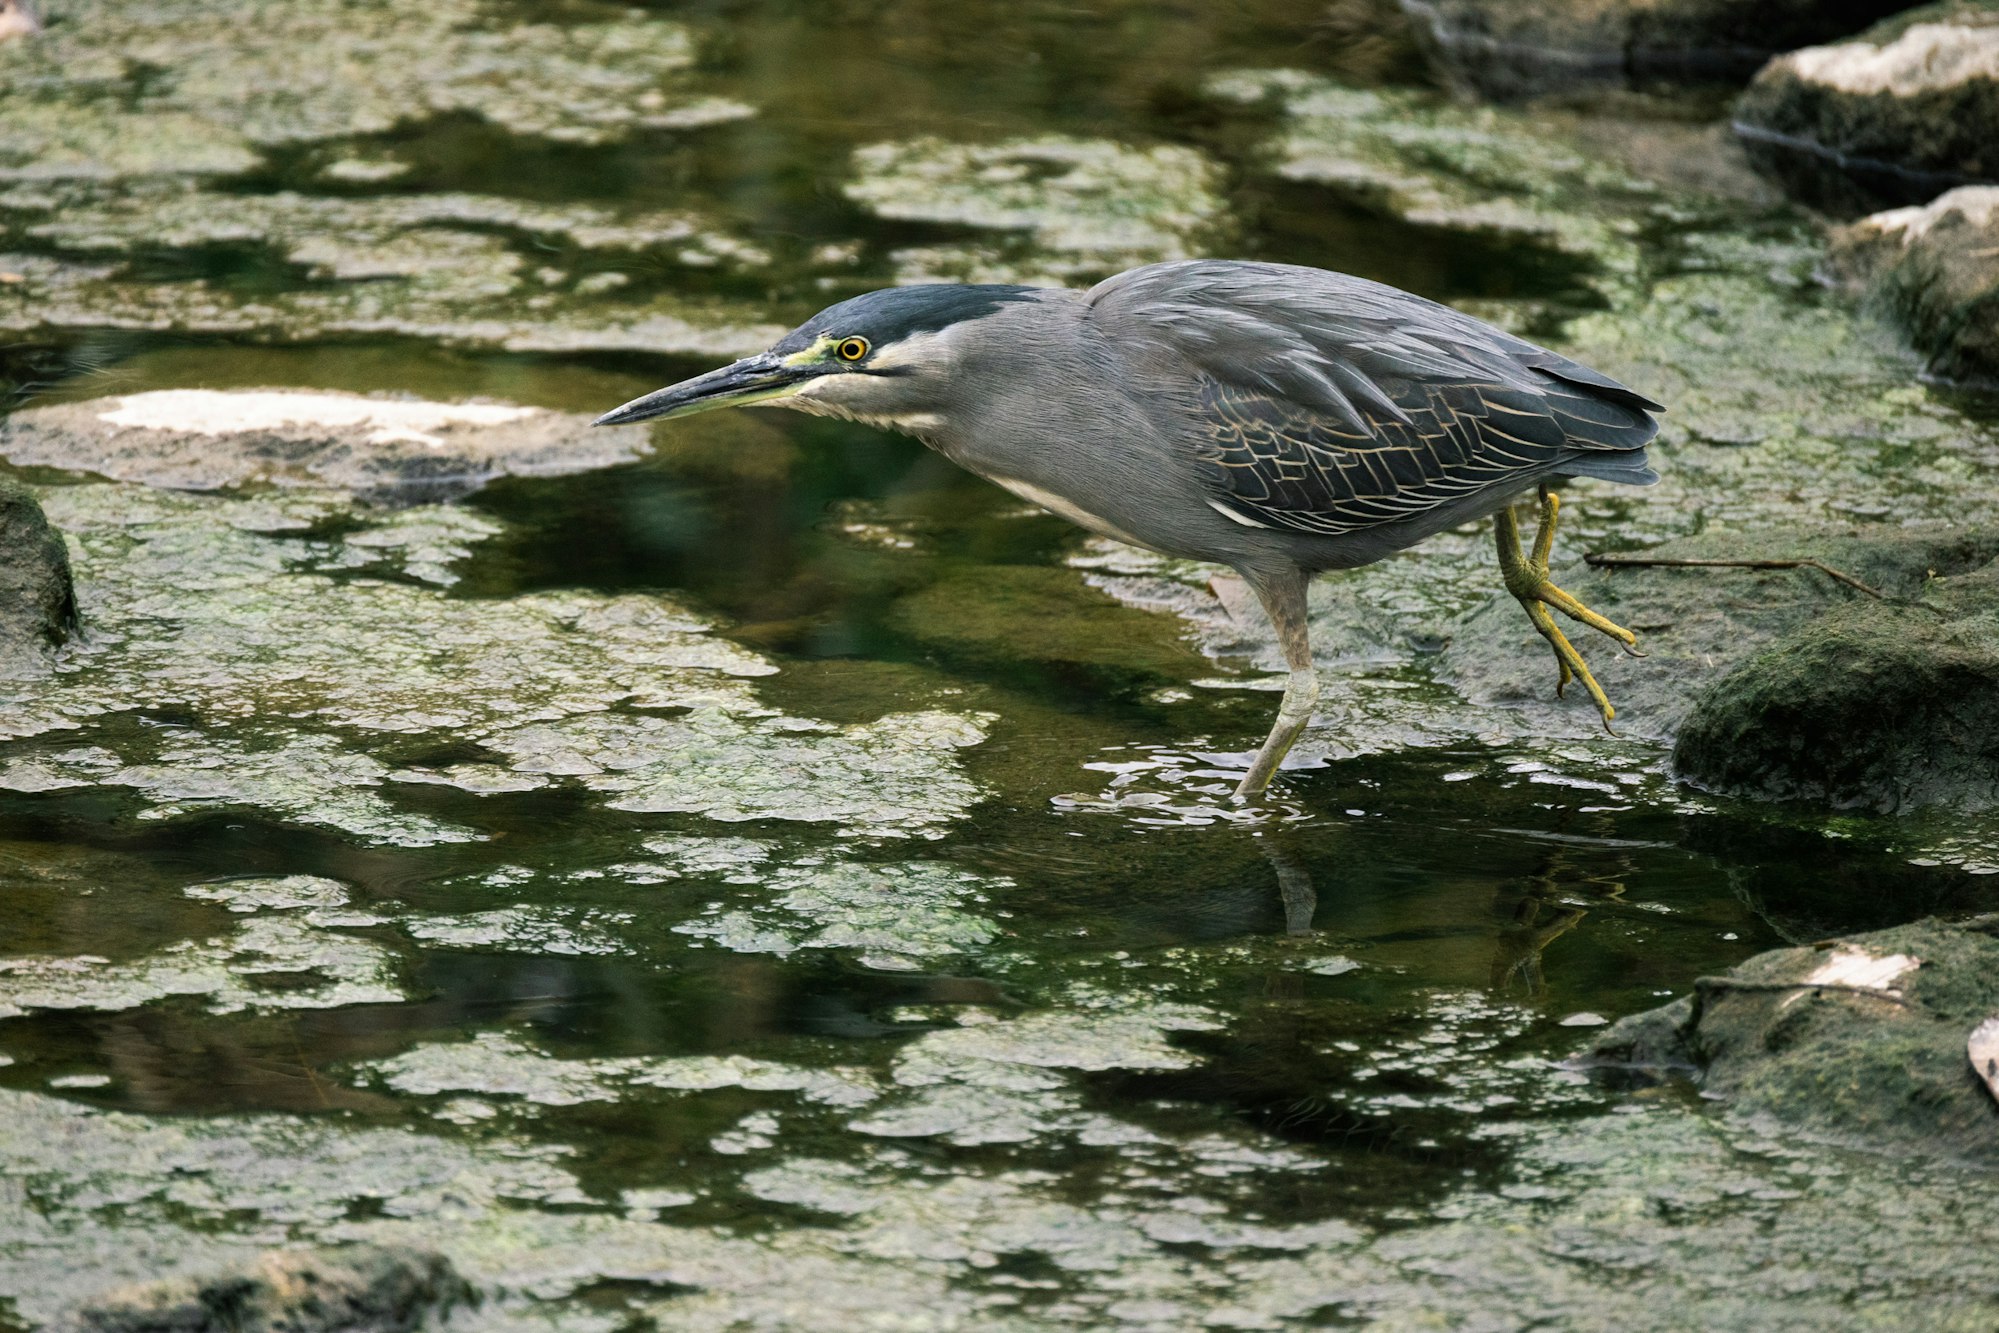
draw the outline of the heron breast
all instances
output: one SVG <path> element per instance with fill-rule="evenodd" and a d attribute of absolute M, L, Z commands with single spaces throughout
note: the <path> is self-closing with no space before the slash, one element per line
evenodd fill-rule
<path fill-rule="evenodd" d="M 1098 515 L 1080 507 L 1070 500 L 1027 482 L 988 473 L 988 479 L 1017 495 L 1091 532 L 1146 549 L 1158 549 Z"/>

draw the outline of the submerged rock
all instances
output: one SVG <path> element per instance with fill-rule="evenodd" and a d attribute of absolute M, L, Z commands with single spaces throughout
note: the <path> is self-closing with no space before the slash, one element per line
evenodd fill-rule
<path fill-rule="evenodd" d="M 32 494 L 16 485 L 0 479 L 0 676 L 35 669 L 44 663 L 47 653 L 67 640 L 77 621 L 76 599 L 66 545 Z"/>
<path fill-rule="evenodd" d="M 1805 201 L 1837 213 L 1866 213 L 1883 207 L 1918 204 L 1958 184 L 1999 181 L 1999 4 L 1991 0 L 1942 0 L 1878 25 L 1851 41 L 1794 51 L 1773 61 L 1758 75 L 1737 106 L 1735 127 L 1759 167 Z"/>
<path fill-rule="evenodd" d="M 1907 6 L 1906 0 L 1626 0 L 1400 0 L 1441 69 L 1450 79 L 1484 95 L 1505 98 L 1564 91 L 1579 87 L 1669 82 L 1740 83 L 1773 55 L 1802 44 L 1844 35 Z"/>
<path fill-rule="evenodd" d="M 376 500 L 430 501 L 463 495 L 502 475 L 556 475 L 629 462 L 643 451 L 646 432 L 639 428 L 591 429 L 589 417 L 490 401 L 454 404 L 303 390 L 161 391 L 32 409 L 0 423 L 0 455 L 15 464 L 49 466 L 174 489 L 209 490 L 255 482 L 320 489 L 337 488 Z"/>
<path fill-rule="evenodd" d="M 1992 561 L 1999 534 L 1987 531 L 1942 544 L 1896 537 L 1873 543 L 1877 559 L 1905 561 L 1898 582 L 1924 594 L 1921 603 L 1889 603 L 1860 599 L 1816 613 L 1701 693 L 1679 733 L 1673 759 L 1681 777 L 1714 790 L 1888 812 L 1941 803 L 1965 810 L 1999 807 L 1999 565 Z"/>
<path fill-rule="evenodd" d="M 1906 330 L 1914 345 L 1928 357 L 1929 372 L 1952 379 L 1999 381 L 1999 187 L 1981 186 L 1956 188 L 1925 206 L 1878 213 L 1839 230 L 1832 238 L 1831 259 L 1835 272 L 1875 301 Z"/>
<path fill-rule="evenodd" d="M 404 1333 L 426 1326 L 474 1296 L 471 1289 L 443 1256 L 419 1250 L 358 1245 L 323 1250 L 273 1250 L 246 1265 L 199 1277 L 186 1277 L 121 1289 L 90 1301 L 49 1326 L 58 1333 Z"/>
<path fill-rule="evenodd" d="M 1701 979 L 1692 998 L 1620 1021 L 1595 1041 L 1586 1059 L 1599 1066 L 1636 1070 L 1679 1067 L 1697 1069 L 1704 1091 L 1723 1097 L 1736 1112 L 1775 1119 L 1808 1139 L 1889 1151 L 1913 1151 L 1999 1166 L 1999 1110 L 1966 1063 L 1966 1037 L 1999 1006 L 1999 941 L 1986 921 L 1980 929 L 1928 921 L 1806 947 L 1772 951 L 1750 959 L 1724 977 Z"/>

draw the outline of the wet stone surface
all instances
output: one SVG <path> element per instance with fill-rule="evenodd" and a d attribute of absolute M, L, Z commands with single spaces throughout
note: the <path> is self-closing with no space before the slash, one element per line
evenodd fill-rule
<path fill-rule="evenodd" d="M 589 418 L 499 402 L 441 403 L 279 390 L 257 391 L 166 390 L 21 412 L 0 425 L 0 456 L 17 465 L 51 467 L 174 490 L 212 490 L 258 482 L 298 488 L 338 489 L 390 504 L 455 499 L 502 475 L 547 475 L 630 462 L 643 446 L 643 433 L 629 427 L 592 430 Z"/>
<path fill-rule="evenodd" d="M 1993 980 L 1999 950 L 1988 918 L 1968 928 L 1932 921 L 1759 955 L 1721 977 L 1704 979 L 1690 1000 L 1624 1020 L 1604 1034 L 1589 1056 L 1625 1076 L 1654 1077 L 1674 1069 L 1699 1069 L 1705 1091 L 1727 1102 L 1737 1117 L 1781 1124 L 1780 1132 L 1883 1151 L 1912 1152 L 1989 1166 L 1998 1147 L 1990 1131 L 1995 1108 L 1983 1085 L 1967 1074 L 1966 1039 L 1999 1003 Z"/>
<path fill-rule="evenodd" d="M 1851 1101 L 1840 1134 L 1807 1137 L 1700 1098 L 1685 1073 L 1634 1089 L 1567 1064 L 1595 1036 L 1780 947 L 1998 908 L 1999 834 L 1958 790 L 1894 816 L 1698 791 L 1677 782 L 1670 748 L 1707 692 L 1807 629 L 1857 614 L 1863 595 L 1809 570 L 1590 569 L 1580 552 L 1819 558 L 1910 602 L 1973 598 L 1999 454 L 1989 403 L 1924 381 L 1890 328 L 1813 277 L 1826 252 L 1808 221 L 1774 208 L 1700 109 L 1515 112 L 1316 73 L 1321 3 L 1172 16 L 1151 7 L 662 12 L 601 4 L 370 4 L 70 5 L 0 61 L 0 388 L 35 401 L 0 424 L 0 466 L 64 534 L 83 631 L 0 686 L 0 1326 L 43 1329 L 148 1283 L 178 1292 L 361 1252 L 434 1256 L 476 1296 L 450 1322 L 487 1330 L 1543 1327 L 1990 1328 L 1998 1221 L 1968 1115 L 1945 1156 Z M 1652 490 L 1566 489 L 1557 576 L 1644 636 L 1646 660 L 1583 644 L 1628 725 L 1605 737 L 1498 585 L 1489 529 L 1473 526 L 1312 590 L 1326 694 L 1319 721 L 1267 802 L 1226 798 L 1274 704 L 1278 656 L 1246 590 L 1212 570 L 1091 539 L 892 435 L 779 413 L 718 414 L 625 433 L 580 424 L 869 286 L 930 277 L 1083 282 L 1133 262 L 1216 251 L 1340 267 L 1450 301 L 1579 356 L 1670 404 Z M 1342 6 L 1338 62 L 1406 40 L 1391 6 Z"/>
<path fill-rule="evenodd" d="M 1401 7 L 1424 40 L 1440 69 L 1455 83 L 1492 98 L 1520 98 L 1608 87 L 1654 88 L 1675 84 L 1739 86 L 1771 57 L 1810 43 L 1844 36 L 1905 6 L 1897 0 L 1863 0 L 1859 3 L 1813 3 L 1809 0 L 1759 0 L 1720 4 L 1691 0 L 1661 2 L 1533 0 L 1529 3 L 1494 3 L 1490 0 L 1401 0 Z"/>
<path fill-rule="evenodd" d="M 117 1291 L 82 1309 L 57 1327 L 94 1333 L 147 1333 L 152 1330 L 235 1328 L 250 1333 L 363 1328 L 391 1333 L 431 1326 L 448 1319 L 454 1307 L 469 1303 L 474 1293 L 444 1260 L 433 1254 L 358 1246 L 316 1252 L 274 1251 L 240 1267 L 176 1281 L 148 1283 Z"/>
<path fill-rule="evenodd" d="M 49 655 L 65 643 L 75 628 L 75 592 L 66 547 L 30 491 L 0 479 L 0 672 L 11 676 L 45 671 Z"/>
<path fill-rule="evenodd" d="M 1735 125 L 1758 166 L 1812 205 L 1847 215 L 1922 203 L 1959 184 L 1999 182 L 1999 151 L 1993 147 L 1999 126 L 1999 9 L 1986 0 L 1949 0 L 1907 9 L 1846 41 L 1810 47 L 1776 58 L 1755 78 L 1735 110 Z"/>
<path fill-rule="evenodd" d="M 1835 232 L 1828 261 L 1840 279 L 1895 319 L 1927 361 L 1928 371 L 1945 378 L 1984 384 L 1999 383 L 1999 276 L 1989 261 L 1999 238 L 1999 186 L 1967 186 L 1945 193 L 1924 206 L 1873 214 Z"/>

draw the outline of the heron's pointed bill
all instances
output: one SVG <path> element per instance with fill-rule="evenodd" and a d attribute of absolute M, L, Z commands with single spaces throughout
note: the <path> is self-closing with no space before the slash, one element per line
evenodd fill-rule
<path fill-rule="evenodd" d="M 772 400 L 796 392 L 804 383 L 826 372 L 824 367 L 814 364 L 795 364 L 766 351 L 633 400 L 599 417 L 593 424 L 603 426 L 690 415 L 707 410 L 748 405 Z"/>

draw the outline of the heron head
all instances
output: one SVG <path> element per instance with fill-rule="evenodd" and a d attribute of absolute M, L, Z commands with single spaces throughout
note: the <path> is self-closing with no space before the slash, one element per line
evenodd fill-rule
<path fill-rule="evenodd" d="M 885 289 L 833 305 L 799 326 L 767 350 L 629 402 L 597 419 L 596 425 L 612 425 L 688 415 L 717 408 L 758 405 L 779 406 L 915 430 L 933 418 L 949 396 L 941 393 L 968 347 L 964 329 L 1015 303 L 1036 299 L 1043 289 L 1019 286 L 939 284 Z"/>

